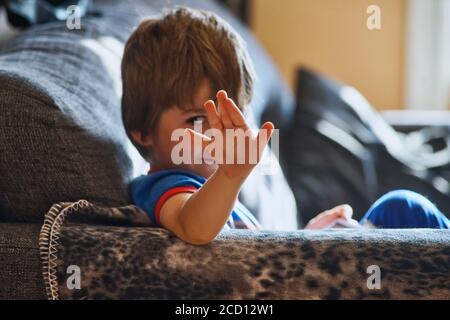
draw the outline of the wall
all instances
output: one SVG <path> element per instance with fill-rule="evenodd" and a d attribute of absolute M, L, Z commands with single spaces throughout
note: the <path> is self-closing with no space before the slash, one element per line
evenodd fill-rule
<path fill-rule="evenodd" d="M 402 108 L 404 104 L 403 100 L 405 29 L 406 0 L 401 0 L 252 0 L 250 24 L 257 37 L 272 56 L 293 88 L 295 81 L 295 70 L 302 64 L 354 86 L 364 94 L 373 105 L 380 109 Z M 381 7 L 381 30 L 369 30 L 366 25 L 368 15 L 366 11 L 370 4 L 375 4 Z"/>

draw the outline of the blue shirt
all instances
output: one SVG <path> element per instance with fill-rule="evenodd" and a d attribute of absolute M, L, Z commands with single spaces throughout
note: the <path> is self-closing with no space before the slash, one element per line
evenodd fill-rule
<path fill-rule="evenodd" d="M 199 176 L 187 171 L 172 169 L 168 170 L 162 170 L 135 178 L 131 183 L 131 194 L 133 202 L 139 207 L 148 213 L 153 225 L 157 226 L 161 226 L 160 221 L 160 211 L 165 201 L 175 194 L 187 192 L 194 192 L 200 188 L 207 180 L 203 177 Z M 257 230 L 262 228 L 259 223 L 246 207 L 237 200 L 224 229 L 234 228 L 235 229 L 248 229 Z"/>

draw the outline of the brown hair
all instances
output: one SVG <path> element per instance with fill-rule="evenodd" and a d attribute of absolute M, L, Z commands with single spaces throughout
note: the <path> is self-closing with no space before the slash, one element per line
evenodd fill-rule
<path fill-rule="evenodd" d="M 211 12 L 196 10 L 184 7 L 180 7 L 164 13 L 160 19 L 145 19 L 131 35 L 126 44 L 121 66 L 123 83 L 122 118 L 127 134 L 142 156 L 147 159 L 149 155 L 148 150 L 134 141 L 130 133 L 133 129 L 145 136 L 156 128 L 161 113 L 169 106 L 176 105 L 182 108 L 186 108 L 186 99 L 193 101 L 195 93 L 202 79 L 207 78 L 210 82 L 214 93 L 223 88 L 241 109 L 251 102 L 255 77 L 253 67 L 245 47 L 245 43 L 229 24 Z"/>

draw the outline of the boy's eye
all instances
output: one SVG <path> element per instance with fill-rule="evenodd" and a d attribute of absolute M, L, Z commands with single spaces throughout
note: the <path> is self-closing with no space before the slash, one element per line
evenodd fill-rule
<path fill-rule="evenodd" d="M 187 122 L 190 124 L 195 124 L 196 121 L 200 121 L 198 122 L 204 123 L 206 121 L 206 117 L 204 116 L 194 116 L 196 117 L 192 117 L 188 119 L 187 118 Z"/>

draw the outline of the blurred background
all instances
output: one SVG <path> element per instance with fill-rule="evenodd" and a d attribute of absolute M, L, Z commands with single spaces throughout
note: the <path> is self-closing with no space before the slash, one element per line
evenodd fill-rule
<path fill-rule="evenodd" d="M 377 110 L 408 109 L 442 110 L 450 108 L 450 16 L 450 0 L 248 0 L 215 0 L 230 8 L 234 13 L 252 32 L 273 59 L 291 88 L 295 90 L 297 71 L 301 65 L 354 87 L 363 94 Z M 28 0 L 22 1 L 0 0 L 0 5 L 10 3 L 9 19 L 19 26 L 23 26 L 23 15 L 27 16 L 32 24 L 48 21 L 51 17 L 52 5 L 58 6 L 59 19 L 63 19 L 65 8 L 70 4 L 77 4 L 84 14 L 91 0 Z M 0 41 L 14 32 L 8 32 L 6 13 L 0 10 Z M 158 3 L 170 5 L 184 2 L 173 0 L 148 0 L 148 4 Z M 379 24 L 377 28 L 370 29 L 367 22 L 376 19 Z M 201 6 L 206 0 L 186 1 L 189 4 L 197 3 Z M 11 14 L 15 11 L 16 15 L 12 19 Z M 33 11 L 39 12 L 33 17 Z"/>
<path fill-rule="evenodd" d="M 246 22 L 259 40 L 272 57 L 288 82 L 294 89 L 297 69 L 300 65 L 306 66 L 353 86 L 361 92 L 376 108 L 381 110 L 406 108 L 417 109 L 448 109 L 450 105 L 450 8 L 450 0 L 252 0 L 230 0 L 225 2 L 236 10 Z M 381 28 L 372 30 L 367 27 L 367 21 L 373 14 L 367 9 L 372 5 L 376 5 L 379 9 Z"/>

